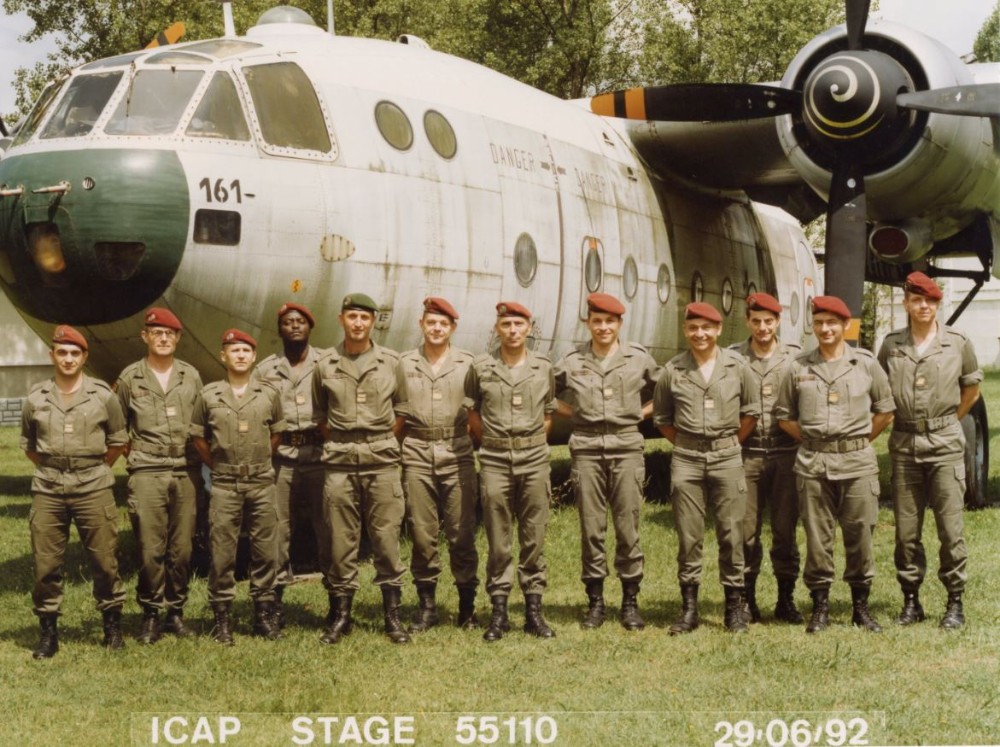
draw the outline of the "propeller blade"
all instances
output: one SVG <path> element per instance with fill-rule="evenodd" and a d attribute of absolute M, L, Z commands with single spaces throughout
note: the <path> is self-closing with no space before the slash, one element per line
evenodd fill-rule
<path fill-rule="evenodd" d="M 853 318 L 845 334 L 845 340 L 856 346 L 859 338 L 867 251 L 867 211 L 863 172 L 860 164 L 852 163 L 845 166 L 838 166 L 833 172 L 827 218 L 824 281 L 825 293 L 840 297 L 852 312 Z"/>
<path fill-rule="evenodd" d="M 631 119 L 681 122 L 734 121 L 772 117 L 797 111 L 801 105 L 801 96 L 799 92 L 775 86 L 752 84 L 678 84 L 631 89 L 598 95 L 591 99 L 591 109 L 595 114 Z"/>
<path fill-rule="evenodd" d="M 1000 84 L 989 84 L 969 85 L 900 94 L 897 98 L 897 106 L 909 109 L 965 116 L 1000 117 Z"/>
<path fill-rule="evenodd" d="M 846 0 L 846 17 L 848 50 L 855 51 L 862 50 L 865 29 L 867 22 L 870 6 L 870 0 Z"/>
<path fill-rule="evenodd" d="M 176 22 L 159 33 L 145 48 L 148 49 L 175 44 L 184 36 L 186 29 L 184 22 Z"/>
<path fill-rule="evenodd" d="M 0 117 L 0 135 L 5 137 L 9 135 L 9 133 L 3 121 L 2 117 Z"/>

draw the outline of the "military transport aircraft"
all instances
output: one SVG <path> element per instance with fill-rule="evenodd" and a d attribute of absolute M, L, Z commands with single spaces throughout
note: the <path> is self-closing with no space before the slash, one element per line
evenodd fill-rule
<path fill-rule="evenodd" d="M 456 343 L 478 352 L 491 346 L 492 305 L 512 297 L 534 309 L 534 347 L 557 356 L 585 334 L 586 294 L 604 289 L 627 302 L 626 333 L 663 361 L 681 347 L 679 312 L 690 300 L 707 299 L 727 314 L 724 343 L 743 337 L 744 297 L 756 290 L 770 291 L 783 302 L 783 337 L 810 341 L 809 301 L 821 288 L 815 258 L 798 223 L 828 212 L 825 283 L 860 315 L 862 279 L 898 283 L 914 266 L 945 276 L 927 261 L 956 252 L 980 257 L 980 285 L 993 267 L 1000 203 L 998 112 L 1000 66 L 966 65 L 935 40 L 893 23 L 867 23 L 868 0 L 847 0 L 847 25 L 821 33 L 796 56 L 780 84 L 662 87 L 606 94 L 591 101 L 562 101 L 477 65 L 432 50 L 417 37 L 403 36 L 398 43 L 332 36 L 301 10 L 283 6 L 267 11 L 245 36 L 237 36 L 228 13 L 225 37 L 135 52 L 85 64 L 45 90 L 0 157 L 0 284 L 29 324 L 44 336 L 60 321 L 85 327 L 92 341 L 91 368 L 107 379 L 144 352 L 136 333 L 146 306 L 170 306 L 188 325 L 178 353 L 213 380 L 221 373 L 216 355 L 221 331 L 235 324 L 275 344 L 275 309 L 289 298 L 309 305 L 321 320 L 313 340 L 322 347 L 340 339 L 333 320 L 343 294 L 361 289 L 381 302 L 376 339 L 398 350 L 415 344 L 422 297 L 445 295 L 463 312 Z M 987 468 L 985 408 L 970 418 L 973 502 L 982 502 Z"/>

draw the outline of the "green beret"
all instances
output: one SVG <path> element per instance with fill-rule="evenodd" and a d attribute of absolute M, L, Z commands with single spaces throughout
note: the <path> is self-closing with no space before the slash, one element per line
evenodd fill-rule
<path fill-rule="evenodd" d="M 378 311 L 378 304 L 368 295 L 361 293 L 354 293 L 346 295 L 342 304 L 342 310 L 355 309 L 368 311 L 375 315 Z"/>

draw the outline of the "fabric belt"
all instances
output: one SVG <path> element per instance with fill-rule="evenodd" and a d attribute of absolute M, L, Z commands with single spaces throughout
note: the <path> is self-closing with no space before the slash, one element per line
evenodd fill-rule
<path fill-rule="evenodd" d="M 429 441 L 451 440 L 457 437 L 466 435 L 467 431 L 453 426 L 447 427 L 407 427 L 406 435 Z"/>
<path fill-rule="evenodd" d="M 812 451 L 824 453 L 845 453 L 859 451 L 869 446 L 871 441 L 867 438 L 855 438 L 849 439 L 827 441 L 807 439 L 802 440 L 802 446 L 807 449 Z"/>
<path fill-rule="evenodd" d="M 521 450 L 535 447 L 543 445 L 547 442 L 547 437 L 544 432 L 535 435 L 505 438 L 483 436 L 482 441 L 482 446 L 489 449 L 500 450 Z"/>
<path fill-rule="evenodd" d="M 714 439 L 696 436 L 682 432 L 678 432 L 675 443 L 676 447 L 688 450 L 703 452 L 708 452 L 715 451 L 735 446 L 739 446 L 739 441 L 736 435 Z"/>
<path fill-rule="evenodd" d="M 217 463 L 213 464 L 211 471 L 215 474 L 243 478 L 248 478 L 263 474 L 272 469 L 272 465 L 271 461 L 246 464 L 239 464 Z"/>
<path fill-rule="evenodd" d="M 91 468 L 105 463 L 104 456 L 82 457 L 62 457 L 40 454 L 38 464 L 43 467 L 56 469 L 62 471 L 67 471 Z"/>
<path fill-rule="evenodd" d="M 379 432 L 359 431 L 331 431 L 327 440 L 336 443 L 369 443 L 387 440 L 395 438 L 392 430 Z"/>
<path fill-rule="evenodd" d="M 797 449 L 797 444 L 789 437 L 751 437 L 742 443 L 743 449 L 762 450 L 768 451 L 775 450 L 787 450 L 791 451 Z"/>
<path fill-rule="evenodd" d="M 912 420 L 905 420 L 895 419 L 893 422 L 893 429 L 900 432 L 922 434 L 942 430 L 958 422 L 954 414 L 935 418 Z"/>
<path fill-rule="evenodd" d="M 324 440 L 322 435 L 318 429 L 308 429 L 300 431 L 284 431 L 281 435 L 281 444 L 295 447 L 299 447 L 305 445 L 321 445 Z"/>
<path fill-rule="evenodd" d="M 584 426 L 574 426 L 573 431 L 575 434 L 596 436 L 605 435 L 619 435 L 638 432 L 638 427 L 634 425 L 622 426 L 613 426 L 588 425 Z"/>
<path fill-rule="evenodd" d="M 130 450 L 162 457 L 179 458 L 184 457 L 186 453 L 184 445 L 168 445 L 160 444 L 139 440 L 133 440 L 130 445 Z"/>

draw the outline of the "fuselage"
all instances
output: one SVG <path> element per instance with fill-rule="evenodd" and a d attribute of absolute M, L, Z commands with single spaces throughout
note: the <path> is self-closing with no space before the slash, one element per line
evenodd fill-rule
<path fill-rule="evenodd" d="M 91 367 L 109 379 L 144 351 L 138 336 L 143 310 L 154 303 L 170 306 L 187 325 L 178 354 L 211 379 L 219 377 L 218 340 L 223 330 L 236 325 L 259 337 L 264 347 L 277 347 L 275 310 L 288 299 L 307 305 L 317 314 L 316 345 L 331 346 L 342 337 L 336 318 L 343 295 L 362 290 L 381 303 L 375 338 L 400 350 L 418 343 L 417 320 L 425 295 L 445 295 L 462 313 L 455 344 L 479 353 L 492 345 L 493 306 L 502 299 L 519 300 L 534 311 L 534 348 L 555 357 L 585 338 L 586 295 L 601 289 L 626 302 L 624 336 L 647 345 L 660 362 L 681 349 L 680 314 L 689 300 L 706 299 L 727 314 L 722 343 L 745 337 L 743 298 L 756 289 L 775 293 L 787 309 L 781 333 L 790 340 L 808 334 L 807 303 L 818 281 L 814 259 L 797 223 L 779 211 L 753 205 L 741 193 L 700 194 L 650 176 L 621 123 L 593 115 L 578 102 L 564 102 L 477 65 L 418 46 L 339 37 L 302 24 L 273 24 L 252 28 L 246 37 L 198 42 L 86 64 L 42 99 L 0 163 L 0 282 L 30 325 L 45 336 L 57 322 L 80 325 L 91 339 Z"/>

